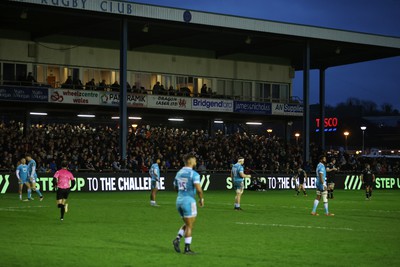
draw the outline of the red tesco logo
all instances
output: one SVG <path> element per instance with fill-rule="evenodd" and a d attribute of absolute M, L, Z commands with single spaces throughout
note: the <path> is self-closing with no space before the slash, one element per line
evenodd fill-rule
<path fill-rule="evenodd" d="M 338 118 L 334 117 L 332 118 L 325 118 L 324 121 L 324 128 L 336 128 L 338 125 Z M 318 129 L 320 126 L 320 119 L 318 118 L 316 118 L 316 125 Z"/>

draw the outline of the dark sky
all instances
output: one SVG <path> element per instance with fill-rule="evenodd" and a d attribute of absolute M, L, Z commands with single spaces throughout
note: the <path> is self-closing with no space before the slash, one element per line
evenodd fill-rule
<path fill-rule="evenodd" d="M 134 0 L 137 2 L 211 12 L 280 21 L 334 28 L 400 37 L 400 0 L 263 0 L 140 0 Z M 400 57 L 332 68 L 326 71 L 327 104 L 334 105 L 345 100 L 350 97 L 355 97 L 367 100 L 373 100 L 379 105 L 386 103 L 392 104 L 395 108 L 400 109 Z M 311 75 L 311 103 L 318 103 L 318 73 L 314 70 Z M 294 81 L 293 95 L 302 97 L 302 72 L 297 72 Z"/>

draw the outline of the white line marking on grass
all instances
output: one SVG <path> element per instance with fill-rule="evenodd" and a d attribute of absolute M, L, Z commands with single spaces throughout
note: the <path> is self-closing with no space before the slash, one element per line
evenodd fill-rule
<path fill-rule="evenodd" d="M 0 211 L 20 211 L 24 209 L 39 208 L 46 208 L 50 206 L 44 206 L 40 205 L 38 206 L 24 206 L 8 207 L 4 207 L 0 208 Z"/>
<path fill-rule="evenodd" d="M 297 228 L 312 229 L 332 230 L 338 230 L 353 231 L 353 229 L 351 228 L 340 228 L 328 227 L 312 226 L 294 225 L 275 224 L 266 224 L 243 222 L 236 222 L 236 224 L 241 225 L 245 225 L 262 226 L 281 227 Z"/>

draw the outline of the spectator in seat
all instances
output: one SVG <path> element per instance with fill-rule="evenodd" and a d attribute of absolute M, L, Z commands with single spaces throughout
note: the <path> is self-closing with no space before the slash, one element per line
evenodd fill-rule
<path fill-rule="evenodd" d="M 76 89 L 83 89 L 83 85 L 80 79 L 75 79 L 73 82 L 73 88 Z"/>
<path fill-rule="evenodd" d="M 29 84 L 33 84 L 37 83 L 36 79 L 33 77 L 32 72 L 29 72 L 26 78 L 27 83 Z"/>
<path fill-rule="evenodd" d="M 175 95 L 175 91 L 172 85 L 171 85 L 168 90 L 168 95 Z"/>
<path fill-rule="evenodd" d="M 202 161 L 198 168 L 198 172 L 201 174 L 206 174 L 207 170 L 206 166 L 205 165 L 204 161 Z"/>
<path fill-rule="evenodd" d="M 160 82 L 157 81 L 155 85 L 153 86 L 152 93 L 155 94 L 160 94 L 161 88 Z"/>
<path fill-rule="evenodd" d="M 213 96 L 213 92 L 211 88 L 208 88 L 207 93 L 208 97 L 212 97 Z"/>
<path fill-rule="evenodd" d="M 118 172 L 121 171 L 121 165 L 119 161 L 120 160 L 114 160 L 112 164 L 112 167 L 114 172 Z"/>
<path fill-rule="evenodd" d="M 64 88 L 72 89 L 71 88 L 73 87 L 73 83 L 72 76 L 68 76 L 67 79 L 63 85 L 65 86 Z"/>
<path fill-rule="evenodd" d="M 118 82 L 119 81 L 115 81 L 111 86 L 111 90 L 114 92 L 118 92 L 120 88 L 120 86 Z"/>
<path fill-rule="evenodd" d="M 127 91 L 130 92 L 131 91 L 131 87 L 128 81 L 126 84 Z"/>
<path fill-rule="evenodd" d="M 97 90 L 101 91 L 105 91 L 107 89 L 107 85 L 105 80 L 103 79 L 99 84 L 97 88 Z"/>
<path fill-rule="evenodd" d="M 87 90 L 94 90 L 96 89 L 95 80 L 93 77 L 91 80 L 86 83 L 85 88 Z"/>
<path fill-rule="evenodd" d="M 207 86 L 208 85 L 204 84 L 203 85 L 201 88 L 201 96 L 203 97 L 207 97 L 208 95 Z"/>
<path fill-rule="evenodd" d="M 58 169 L 57 170 L 57 165 L 54 159 L 51 160 L 53 161 L 51 161 L 49 166 L 52 173 L 55 173 Z"/>

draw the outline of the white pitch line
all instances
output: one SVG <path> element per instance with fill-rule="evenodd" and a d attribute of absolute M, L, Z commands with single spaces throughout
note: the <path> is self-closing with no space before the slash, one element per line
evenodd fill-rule
<path fill-rule="evenodd" d="M 339 228 L 329 227 L 311 226 L 293 225 L 275 224 L 266 224 L 243 222 L 236 222 L 236 224 L 241 225 L 245 225 L 262 226 L 281 227 L 298 228 L 309 229 L 313 229 L 332 230 L 338 230 L 353 231 L 353 229 L 351 228 Z"/>

